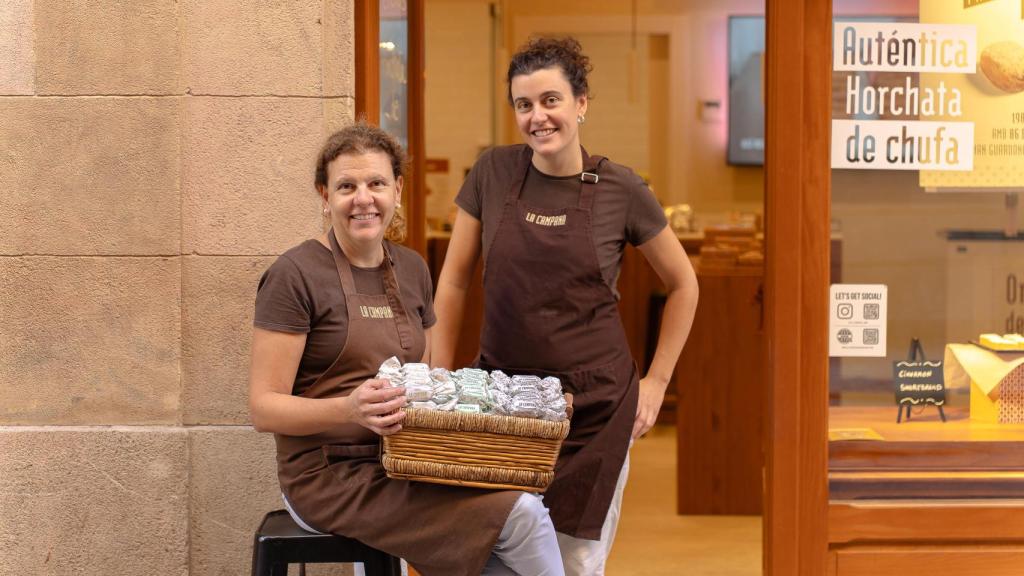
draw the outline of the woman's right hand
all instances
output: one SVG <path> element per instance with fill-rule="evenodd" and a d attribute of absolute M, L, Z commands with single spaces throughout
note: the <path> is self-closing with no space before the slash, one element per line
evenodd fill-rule
<path fill-rule="evenodd" d="M 345 419 L 360 425 L 382 436 L 390 435 L 402 430 L 401 422 L 405 417 L 405 412 L 399 409 L 407 405 L 404 387 L 390 387 L 388 381 L 379 379 L 368 379 L 352 391 L 350 395 L 345 397 L 347 414 Z"/>

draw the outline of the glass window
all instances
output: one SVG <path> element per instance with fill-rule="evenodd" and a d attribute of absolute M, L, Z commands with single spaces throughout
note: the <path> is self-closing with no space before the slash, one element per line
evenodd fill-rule
<path fill-rule="evenodd" d="M 1024 79 L 1008 71 L 1024 62 L 1024 47 L 1016 40 L 1024 37 L 1021 2 L 996 0 L 984 3 L 923 1 L 918 5 L 869 15 L 845 2 L 834 2 L 832 183 L 833 285 L 830 301 L 830 487 L 832 500 L 891 498 L 986 498 L 1020 494 L 1005 472 L 1020 465 L 1019 442 L 1024 440 L 1024 324 L 1024 236 L 1017 230 L 1018 194 L 1024 184 Z"/>
<path fill-rule="evenodd" d="M 380 0 L 380 52 L 380 126 L 398 139 L 404 148 L 408 149 L 408 116 L 407 95 L 408 73 L 408 19 L 407 2 L 403 0 Z"/>

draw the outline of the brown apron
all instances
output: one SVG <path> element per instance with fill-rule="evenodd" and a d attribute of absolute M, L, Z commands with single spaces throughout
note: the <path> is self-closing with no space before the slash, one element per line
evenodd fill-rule
<path fill-rule="evenodd" d="M 379 461 L 380 436 L 356 424 L 347 424 L 330 431 L 307 436 L 275 435 L 280 486 L 299 517 L 318 531 L 342 534 L 406 560 L 425 576 L 480 575 L 519 492 L 497 492 L 388 479 Z M 307 388 L 292 390 L 295 395 L 311 398 L 344 396 L 377 373 L 379 365 L 393 354 L 403 362 L 419 362 L 426 346 L 422 327 L 413 326 L 402 302 L 389 246 L 385 241 L 384 295 L 357 294 L 350 264 L 340 248 L 332 230 L 328 233 L 346 304 L 349 324 L 344 348 L 329 369 Z M 390 307 L 391 314 L 362 314 L 363 307 Z"/>
<path fill-rule="evenodd" d="M 638 377 L 618 311 L 616 298 L 602 276 L 593 240 L 591 210 L 596 193 L 615 193 L 599 176 L 599 166 L 605 159 L 584 154 L 584 168 L 578 205 L 550 211 L 527 205 L 520 198 L 533 152 L 526 146 L 517 163 L 515 180 L 506 194 L 504 208 L 484 264 L 485 315 L 479 364 L 486 369 L 560 377 L 565 390 L 574 394 L 574 415 L 556 467 L 556 475 L 544 498 L 557 531 L 577 537 L 598 540 L 628 448 L 638 400 Z"/>

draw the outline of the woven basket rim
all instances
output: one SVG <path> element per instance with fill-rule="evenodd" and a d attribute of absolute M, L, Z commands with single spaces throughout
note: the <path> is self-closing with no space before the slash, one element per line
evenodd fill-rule
<path fill-rule="evenodd" d="M 406 416 L 402 424 L 403 428 L 420 428 L 447 431 L 487 432 L 497 434 L 563 440 L 567 437 L 571 425 L 568 419 L 556 422 L 531 418 L 486 414 L 441 411 L 437 410 L 404 408 Z"/>

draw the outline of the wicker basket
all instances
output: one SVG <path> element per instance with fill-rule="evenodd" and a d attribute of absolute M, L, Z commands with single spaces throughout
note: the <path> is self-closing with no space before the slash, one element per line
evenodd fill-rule
<path fill-rule="evenodd" d="M 569 421 L 554 422 L 525 418 L 430 410 L 407 409 L 400 433 L 384 436 L 382 463 L 389 477 L 435 483 L 497 489 L 512 489 L 536 492 L 544 491 L 554 477 L 554 468 L 561 445 L 569 430 Z"/>

